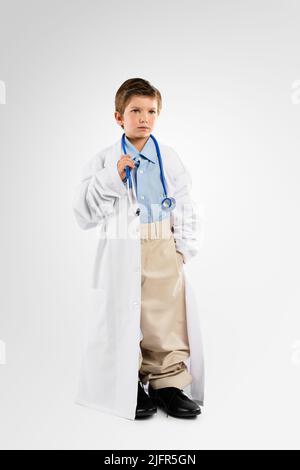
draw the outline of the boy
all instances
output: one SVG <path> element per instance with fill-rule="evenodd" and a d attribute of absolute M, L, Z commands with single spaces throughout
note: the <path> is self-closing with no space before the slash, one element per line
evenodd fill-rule
<path fill-rule="evenodd" d="M 194 223 L 195 215 L 189 195 L 189 175 L 178 156 L 171 147 L 159 145 L 152 133 L 161 109 L 162 102 L 160 92 L 144 79 L 134 78 L 125 81 L 118 90 L 115 99 L 115 119 L 124 131 L 122 140 L 97 155 L 89 164 L 75 198 L 74 209 L 79 225 L 85 229 L 100 225 L 103 230 L 94 267 L 93 294 L 94 315 L 89 321 L 85 353 L 83 357 L 77 402 L 133 419 L 148 417 L 156 413 L 158 406 L 169 415 L 180 418 L 195 417 L 201 413 L 199 404 L 203 404 L 203 358 L 200 332 L 195 309 L 195 300 L 182 265 L 198 252 Z M 137 242 L 134 238 L 111 237 L 113 222 L 127 219 L 130 226 L 136 228 Z M 136 402 L 133 416 L 133 379 L 135 372 L 137 383 Z M 194 400 L 190 399 L 182 390 L 192 385 Z M 127 297 L 136 299 L 134 311 Z M 131 214 L 126 205 L 127 201 L 134 210 Z M 148 384 L 148 395 L 143 387 Z M 190 368 L 186 363 L 190 358 Z"/>

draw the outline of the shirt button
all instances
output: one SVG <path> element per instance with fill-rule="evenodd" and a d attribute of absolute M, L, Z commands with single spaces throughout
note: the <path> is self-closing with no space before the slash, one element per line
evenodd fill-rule
<path fill-rule="evenodd" d="M 133 301 L 134 306 L 138 306 L 139 304 L 139 303 L 135 301 L 134 303 Z"/>
<path fill-rule="evenodd" d="M 142 175 L 143 171 L 144 170 L 140 170 L 139 174 L 140 172 Z"/>
<path fill-rule="evenodd" d="M 144 198 L 144 196 L 141 196 L 142 201 Z"/>

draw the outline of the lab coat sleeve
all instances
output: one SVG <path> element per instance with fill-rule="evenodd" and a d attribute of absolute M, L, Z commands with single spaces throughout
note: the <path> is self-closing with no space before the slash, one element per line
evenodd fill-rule
<path fill-rule="evenodd" d="M 76 187 L 73 204 L 73 208 L 78 225 L 85 230 L 95 227 L 114 212 L 114 206 L 116 199 L 125 196 L 127 193 L 126 187 L 120 177 L 117 168 L 117 162 L 104 167 L 103 159 L 104 155 L 100 153 L 95 155 L 84 167 L 82 172 L 81 183 Z"/>
<path fill-rule="evenodd" d="M 199 227 L 200 221 L 198 207 L 191 197 L 192 180 L 189 172 L 182 162 L 177 153 L 173 150 L 175 158 L 177 156 L 177 169 L 174 182 L 175 190 L 174 196 L 176 201 L 176 206 L 173 212 L 173 234 L 176 244 L 176 250 L 182 253 L 184 263 L 186 263 L 192 258 L 198 254 L 199 248 Z"/>

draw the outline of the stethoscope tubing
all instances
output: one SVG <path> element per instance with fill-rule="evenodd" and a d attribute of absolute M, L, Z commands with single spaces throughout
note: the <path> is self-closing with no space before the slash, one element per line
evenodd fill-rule
<path fill-rule="evenodd" d="M 169 211 L 175 209 L 176 202 L 174 198 L 168 197 L 166 187 L 165 177 L 163 167 L 161 155 L 159 146 L 157 141 L 151 133 L 150 136 L 154 142 L 156 149 L 160 170 L 160 176 L 163 187 L 164 193 L 164 197 L 162 203 L 162 208 Z M 127 182 L 127 186 L 129 189 L 129 194 L 131 188 L 137 201 L 137 196 L 134 184 L 132 184 L 132 180 L 128 164 L 125 168 Z M 126 148 L 125 137 L 125 133 L 123 133 L 122 138 L 122 148 L 125 155 L 127 154 Z"/>
<path fill-rule="evenodd" d="M 157 154 L 160 168 L 160 175 L 163 187 L 164 192 L 164 196 L 167 197 L 167 193 L 165 181 L 165 177 L 163 167 L 161 155 L 159 146 L 157 141 L 154 136 L 151 133 L 150 136 L 154 142 L 156 149 Z M 133 187 L 132 186 L 132 180 L 129 166 L 126 166 L 125 169 L 126 173 L 126 177 L 129 183 L 129 188 Z M 125 155 L 127 154 L 125 140 L 125 132 L 122 136 L 122 148 Z"/>

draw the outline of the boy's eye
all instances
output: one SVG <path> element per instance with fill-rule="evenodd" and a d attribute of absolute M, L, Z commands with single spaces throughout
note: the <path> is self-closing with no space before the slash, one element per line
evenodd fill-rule
<path fill-rule="evenodd" d="M 152 113 L 156 113 L 156 111 L 154 110 L 149 111 Z M 136 111 L 140 111 L 136 109 L 132 110 L 135 112 Z"/>

